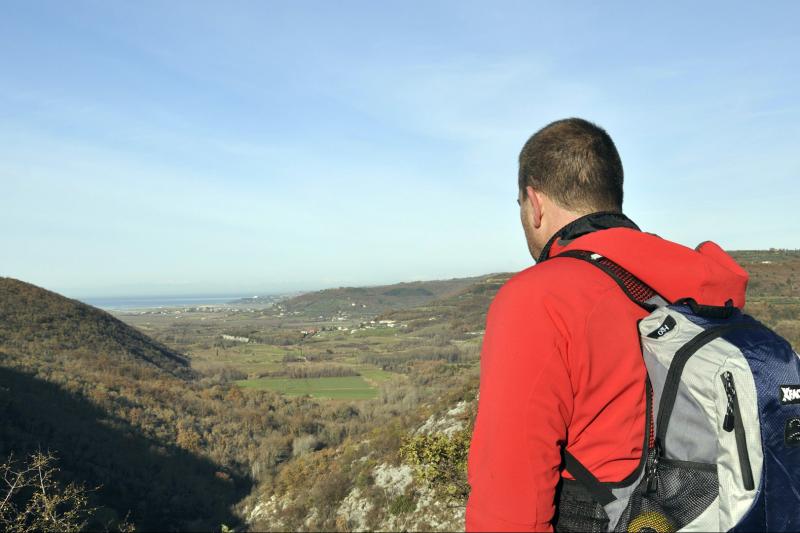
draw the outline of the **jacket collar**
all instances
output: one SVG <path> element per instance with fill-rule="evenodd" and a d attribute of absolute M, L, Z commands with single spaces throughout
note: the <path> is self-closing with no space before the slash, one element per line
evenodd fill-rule
<path fill-rule="evenodd" d="M 549 258 L 552 246 L 557 240 L 559 246 L 565 246 L 571 241 L 583 235 L 601 230 L 621 227 L 628 228 L 640 231 L 640 229 L 635 223 L 622 213 L 605 211 L 588 214 L 573 221 L 566 225 L 554 234 L 549 240 L 543 249 L 536 262 L 539 263 Z"/>

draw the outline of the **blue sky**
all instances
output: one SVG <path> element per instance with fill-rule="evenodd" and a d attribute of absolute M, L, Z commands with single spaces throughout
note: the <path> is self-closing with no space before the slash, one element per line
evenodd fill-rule
<path fill-rule="evenodd" d="M 709 238 L 729 249 L 800 247 L 799 189 L 800 43 L 798 3 L 670 2 L 656 8 L 652 3 L 504 2 L 109 2 L 9 1 L 0 7 L 0 272 L 73 296 L 208 293 L 252 293 L 453 277 L 522 269 L 530 265 L 516 207 L 516 156 L 527 137 L 549 121 L 581 115 L 605 127 L 617 143 L 626 172 L 626 212 L 646 230 L 691 246 Z"/>

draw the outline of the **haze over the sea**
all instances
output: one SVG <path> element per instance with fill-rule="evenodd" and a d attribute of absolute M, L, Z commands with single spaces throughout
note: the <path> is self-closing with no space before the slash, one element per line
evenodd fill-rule
<path fill-rule="evenodd" d="M 180 308 L 206 306 L 217 306 L 226 304 L 243 297 L 240 295 L 185 295 L 183 296 L 149 296 L 127 297 L 121 296 L 80 298 L 85 303 L 107 310 L 153 309 L 162 308 Z"/>
<path fill-rule="evenodd" d="M 527 136 L 553 119 L 579 115 L 605 126 L 617 143 L 626 171 L 626 212 L 644 229 L 691 246 L 710 238 L 727 249 L 800 248 L 797 144 L 800 137 L 798 3 L 694 2 L 645 3 L 437 2 L 158 2 L 4 1 L 0 19 L 0 276 L 13 276 L 77 298 L 124 295 L 261 294 L 344 285 L 365 285 L 519 270 L 531 264 L 519 224 L 516 197 L 516 157 Z"/>

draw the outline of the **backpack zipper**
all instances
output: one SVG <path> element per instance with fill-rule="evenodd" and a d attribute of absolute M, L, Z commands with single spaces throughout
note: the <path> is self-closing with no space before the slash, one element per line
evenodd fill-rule
<path fill-rule="evenodd" d="M 730 371 L 725 371 L 721 376 L 727 398 L 727 407 L 726 414 L 723 421 L 723 430 L 727 432 L 734 431 L 743 484 L 746 490 L 753 490 L 755 487 L 751 464 L 749 458 L 745 430 L 741 414 L 733 376 Z"/>
<path fill-rule="evenodd" d="M 665 438 L 676 399 L 683 371 L 689 359 L 700 349 L 713 340 L 738 329 L 760 328 L 764 326 L 757 322 L 737 322 L 735 323 L 718 326 L 702 331 L 676 351 L 668 370 L 665 380 L 656 423 L 656 442 L 660 447 L 661 454 L 665 454 Z"/>
<path fill-rule="evenodd" d="M 646 415 L 648 418 L 647 427 L 648 437 L 647 441 L 648 441 L 646 453 L 655 447 L 655 423 L 653 415 L 653 411 L 654 395 L 648 375 L 646 386 L 647 399 L 646 410 Z"/>

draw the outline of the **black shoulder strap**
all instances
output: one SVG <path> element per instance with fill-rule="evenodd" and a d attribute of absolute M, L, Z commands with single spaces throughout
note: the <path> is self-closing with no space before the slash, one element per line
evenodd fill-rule
<path fill-rule="evenodd" d="M 601 482 L 579 461 L 570 453 L 564 449 L 564 460 L 565 468 L 571 475 L 587 489 L 592 496 L 599 504 L 604 506 L 616 500 L 616 498 L 610 488 L 605 485 Z"/>
<path fill-rule="evenodd" d="M 658 307 L 669 304 L 667 300 L 646 284 L 614 262 L 598 254 L 581 250 L 570 250 L 553 257 L 570 257 L 591 263 L 611 277 L 619 286 L 629 299 L 646 310 L 653 311 Z M 579 482 L 585 487 L 596 501 L 604 506 L 616 500 L 610 488 L 605 484 L 601 482 L 576 458 L 564 448 L 564 468 Z M 646 417 L 651 418 L 649 399 L 646 411 Z M 645 448 L 649 437 L 649 427 L 645 433 Z"/>

